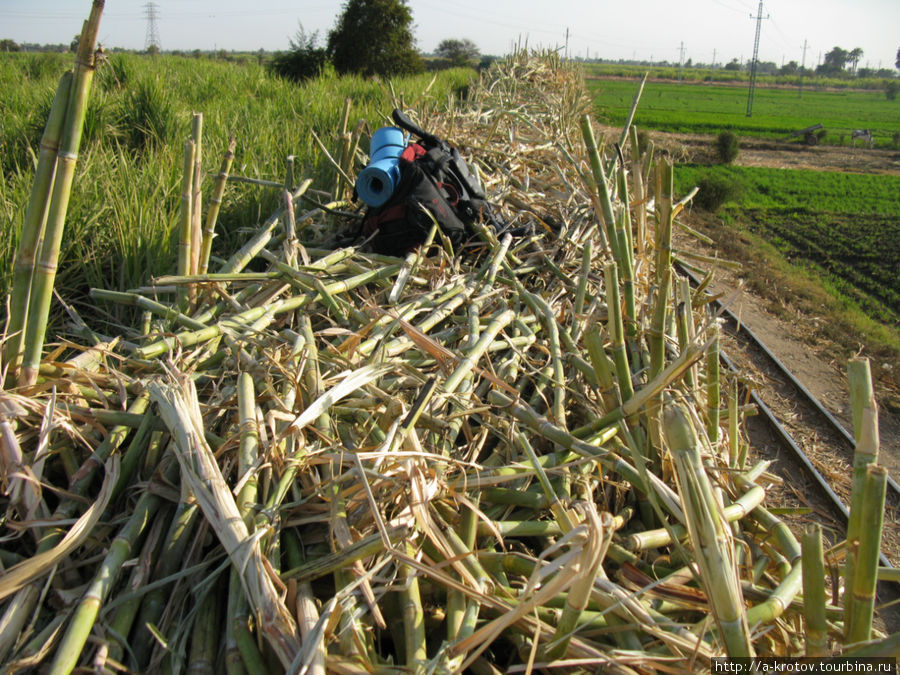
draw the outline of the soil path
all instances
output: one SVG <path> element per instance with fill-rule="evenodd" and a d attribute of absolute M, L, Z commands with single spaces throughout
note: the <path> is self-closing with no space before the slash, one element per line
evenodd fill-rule
<path fill-rule="evenodd" d="M 776 168 L 900 175 L 900 150 L 867 148 L 859 141 L 856 146 L 806 145 L 796 140 L 791 142 L 744 137 L 740 141 L 740 153 L 734 164 L 741 166 L 751 166 Z M 713 139 L 709 135 L 650 132 L 654 143 L 663 148 L 678 160 L 702 163 L 715 161 L 712 153 Z"/>

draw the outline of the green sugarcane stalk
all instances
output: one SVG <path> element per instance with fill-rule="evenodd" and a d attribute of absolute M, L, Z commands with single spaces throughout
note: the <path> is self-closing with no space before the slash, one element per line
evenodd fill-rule
<path fill-rule="evenodd" d="M 144 413 L 140 424 L 123 456 L 120 471 L 120 476 L 114 488 L 109 502 L 113 505 L 120 494 L 128 487 L 132 480 L 142 457 L 149 445 L 153 422 L 156 418 L 151 415 Z M 141 397 L 145 396 L 142 392 Z"/>
<path fill-rule="evenodd" d="M 209 588 L 201 601 L 194 623 L 192 634 L 187 670 L 188 675 L 214 675 L 216 671 L 216 663 L 219 644 L 219 636 L 216 631 L 218 627 L 218 598 L 214 588 Z"/>
<path fill-rule="evenodd" d="M 192 265 L 193 209 L 192 205 L 194 164 L 196 149 L 194 141 L 190 139 L 184 143 L 183 150 L 182 186 L 181 193 L 177 268 L 177 275 L 188 275 L 193 272 Z M 180 313 L 188 311 L 190 304 L 190 291 L 188 287 L 179 286 L 177 290 L 177 303 Z"/>
<path fill-rule="evenodd" d="M 729 657 L 750 657 L 754 654 L 735 562 L 735 554 L 731 533 L 715 495 L 700 454 L 700 442 L 687 414 L 679 403 L 666 406 L 663 415 L 663 429 L 665 438 L 673 457 L 686 525 L 700 571 L 700 576 Z"/>
<path fill-rule="evenodd" d="M 633 185 L 634 201 L 637 206 L 636 211 L 637 220 L 636 231 L 636 252 L 639 257 L 643 255 L 646 239 L 646 232 L 647 210 L 645 188 L 642 171 L 642 159 L 639 144 L 639 139 L 637 127 L 633 125 L 630 130 L 630 142 L 632 157 L 632 169 L 631 173 Z"/>
<path fill-rule="evenodd" d="M 239 511 L 252 534 L 254 528 L 253 523 L 254 519 L 253 507 L 257 502 L 257 485 L 256 468 L 258 461 L 259 434 L 257 429 L 256 408 L 256 400 L 252 375 L 243 370 L 238 377 L 238 411 L 240 430 L 240 445 L 238 455 L 238 477 L 243 483 L 236 500 Z"/>
<path fill-rule="evenodd" d="M 184 561 L 184 554 L 191 542 L 192 536 L 201 514 L 195 502 L 187 502 L 183 500 L 178 504 L 164 541 L 153 575 L 155 582 L 173 577 Z M 135 658 L 140 667 L 146 667 L 156 642 L 147 629 L 148 624 L 156 625 L 164 612 L 173 581 L 154 589 L 144 596 L 137 619 L 137 634 L 133 646 Z"/>
<path fill-rule="evenodd" d="M 142 550 L 127 586 L 129 593 L 127 600 L 118 599 L 113 617 L 106 620 L 108 638 L 108 659 L 122 663 L 127 646 L 130 652 L 128 637 L 139 611 L 143 596 L 137 592 L 140 586 L 146 584 L 146 576 L 156 553 L 163 533 L 167 517 L 171 515 L 171 509 L 165 506 L 163 512 L 153 520 L 150 531 L 144 539 Z"/>
<path fill-rule="evenodd" d="M 680 520 L 682 517 L 677 495 L 663 482 L 652 473 L 648 473 L 649 487 L 643 479 L 639 471 L 621 457 L 600 447 L 582 441 L 573 434 L 557 427 L 536 413 L 534 409 L 512 399 L 497 390 L 491 390 L 488 395 L 488 402 L 508 413 L 534 432 L 566 449 L 596 460 L 611 470 L 618 472 L 624 478 L 632 483 L 637 489 L 646 494 L 652 489 L 659 495 L 667 509 Z M 597 440 L 601 444 L 609 440 L 616 434 L 616 427 L 605 425 L 606 435 Z"/>
<path fill-rule="evenodd" d="M 639 412 L 649 403 L 655 400 L 663 390 L 681 379 L 689 368 L 703 356 L 709 344 L 690 344 L 678 358 L 671 362 L 667 368 L 636 392 L 632 398 L 625 402 L 618 408 L 598 419 L 572 431 L 572 435 L 581 440 L 599 431 L 604 430 Z"/>
<path fill-rule="evenodd" d="M 863 658 L 867 657 L 888 658 L 900 658 L 900 632 L 894 634 L 881 639 L 857 646 L 842 653 L 842 657 L 851 658 Z"/>
<path fill-rule="evenodd" d="M 285 210 L 285 206 L 280 206 L 263 224 L 254 236 L 250 239 L 221 266 L 219 273 L 232 273 L 242 271 L 246 266 L 266 245 L 270 240 L 273 232 L 280 222 Z M 301 184 L 292 194 L 292 202 L 298 200 L 306 191 L 312 183 L 312 179 L 306 179 Z"/>
<path fill-rule="evenodd" d="M 246 675 L 249 669 L 245 665 L 244 657 L 242 655 L 236 631 L 237 615 L 241 612 L 246 616 L 246 609 L 240 609 L 238 605 L 246 605 L 246 600 L 240 587 L 239 571 L 232 567 L 227 584 L 226 619 L 223 649 L 226 673 L 230 675 Z M 257 649 L 255 654 L 249 652 L 247 660 L 252 664 L 261 663 L 262 659 Z M 258 660 L 253 658 L 259 654 Z"/>
<path fill-rule="evenodd" d="M 738 385 L 736 377 L 732 382 L 730 387 L 728 399 L 729 429 L 729 467 L 743 470 L 746 459 L 746 454 L 747 450 L 746 445 L 741 443 L 740 438 L 739 426 L 740 422 L 740 411 Z"/>
<path fill-rule="evenodd" d="M 198 274 L 200 264 L 200 250 L 202 238 L 202 138 L 203 118 L 202 113 L 194 113 L 192 117 L 191 140 L 194 145 L 194 153 L 191 171 L 191 190 L 190 259 L 189 274 Z"/>
<path fill-rule="evenodd" d="M 663 373 L 666 366 L 666 338 L 669 313 L 669 297 L 671 290 L 671 268 L 663 273 L 661 283 L 656 289 L 654 309 L 650 327 L 648 331 L 648 343 L 650 355 L 649 377 L 656 380 Z M 662 455 L 662 430 L 661 413 L 663 402 L 661 389 L 651 400 L 647 416 L 648 451 L 653 458 L 658 471 Z M 685 379 L 689 376 L 690 368 L 686 368 L 684 372 Z"/>
<path fill-rule="evenodd" d="M 719 328 L 717 324 L 713 324 L 710 328 L 712 335 L 712 342 L 706 357 L 706 425 L 707 435 L 714 446 L 719 440 L 720 407 L 721 403 L 719 363 L 720 359 L 719 342 Z"/>
<path fill-rule="evenodd" d="M 606 354 L 599 328 L 597 324 L 593 324 L 585 334 L 584 340 L 588 349 L 590 361 L 600 388 L 599 393 L 605 409 L 608 412 L 617 408 L 622 405 L 613 371 L 614 365 Z"/>
<path fill-rule="evenodd" d="M 619 263 L 619 271 L 622 283 L 622 291 L 624 298 L 624 315 L 626 332 L 629 338 L 629 342 L 633 342 L 637 332 L 634 279 L 634 250 L 632 232 L 632 227 L 628 205 L 627 183 L 623 167 L 618 173 L 620 197 L 625 206 L 619 210 L 616 216 L 615 225 L 618 247 L 622 257 Z"/>
<path fill-rule="evenodd" d="M 213 240 L 215 236 L 215 228 L 230 170 L 233 162 L 236 145 L 236 139 L 232 135 L 229 140 L 229 144 L 213 186 L 212 194 L 209 200 L 209 206 L 200 247 L 200 257 L 198 273 L 202 275 L 207 273 Z"/>
<path fill-rule="evenodd" d="M 660 285 L 656 289 L 654 300 L 654 308 L 651 325 L 648 332 L 648 340 L 650 352 L 650 378 L 655 377 L 665 368 L 666 360 L 666 344 L 667 326 L 669 322 L 669 307 L 671 291 L 671 282 L 672 278 L 671 269 L 663 272 Z"/>
<path fill-rule="evenodd" d="M 629 131 L 641 97 L 643 89 L 647 80 L 649 73 L 645 73 L 635 93 L 625 124 L 622 129 L 619 140 L 619 146 L 623 148 L 628 137 Z M 614 166 L 615 158 L 610 161 L 608 169 L 611 172 Z"/>
<path fill-rule="evenodd" d="M 589 277 L 592 269 L 593 245 L 592 239 L 588 239 L 585 243 L 582 252 L 582 263 L 581 272 L 576 290 L 574 306 L 574 314 L 577 317 L 583 314 Z"/>
<path fill-rule="evenodd" d="M 693 340 L 695 336 L 689 284 L 686 278 L 678 277 L 676 285 L 676 327 L 679 350 L 683 350 L 687 344 Z M 693 367 L 685 376 L 685 383 L 692 395 L 697 396 L 695 371 Z"/>
<path fill-rule="evenodd" d="M 229 328 L 241 328 L 267 314 L 273 317 L 299 309 L 318 299 L 318 294 L 310 294 L 285 299 L 269 306 L 255 307 L 231 316 L 202 330 L 183 332 L 137 349 L 134 354 L 136 358 L 149 359 L 157 357 L 181 346 L 193 346 L 213 339 L 221 335 Z M 351 278 L 325 285 L 325 290 L 329 293 L 343 293 L 370 282 L 393 276 L 399 269 L 399 264 L 388 267 L 364 272 Z"/>
<path fill-rule="evenodd" d="M 686 527 L 677 523 L 665 528 L 661 528 L 630 534 L 624 538 L 623 545 L 626 549 L 634 552 L 664 547 L 672 543 L 674 537 L 680 540 L 689 534 Z M 722 510 L 722 515 L 726 522 L 732 523 L 745 517 L 765 500 L 765 491 L 762 487 L 754 485 L 739 498 Z"/>
<path fill-rule="evenodd" d="M 608 313 L 608 320 L 607 329 L 611 339 L 611 348 L 612 356 L 616 369 L 618 385 L 623 404 L 630 400 L 634 394 L 631 371 L 626 348 L 624 328 L 623 324 L 618 283 L 617 264 L 613 261 L 604 266 L 604 275 Z"/>
<path fill-rule="evenodd" d="M 9 368 L 9 373 L 13 375 L 21 364 L 24 353 L 25 335 L 24 329 L 30 300 L 37 253 L 43 240 L 48 208 L 55 178 L 60 138 L 67 108 L 67 103 L 72 84 L 72 71 L 67 71 L 61 78 L 55 94 L 41 141 L 32 189 L 25 214 L 16 255 L 9 304 L 9 316 L 5 333 L 7 340 L 4 350 L 4 359 Z"/>
<path fill-rule="evenodd" d="M 64 612 L 53 617 L 47 625 L 16 652 L 15 660 L 11 662 L 5 662 L 4 675 L 8 673 L 17 672 L 35 663 L 32 659 L 40 653 L 45 653 L 59 632 L 61 626 L 69 617 L 69 612 Z"/>
<path fill-rule="evenodd" d="M 673 202 L 674 186 L 674 174 L 672 160 L 666 159 L 657 166 L 657 174 L 656 202 L 657 210 L 657 252 L 655 276 L 658 285 L 662 285 L 664 274 L 671 272 L 672 247 L 672 233 L 674 218 L 674 206 Z"/>
<path fill-rule="evenodd" d="M 550 505 L 551 510 L 560 528 L 564 534 L 572 530 L 576 525 L 557 495 L 535 451 L 525 434 L 516 433 L 514 437 L 516 445 L 526 456 L 534 469 L 542 490 Z"/>
<path fill-rule="evenodd" d="M 447 593 L 446 613 L 447 639 L 452 642 L 458 638 L 461 628 L 465 624 L 469 606 L 468 596 L 456 589 L 450 588 Z M 465 343 L 465 348 L 471 352 L 477 347 L 481 333 L 480 315 L 483 302 L 481 298 L 475 298 L 469 306 L 468 311 L 469 325 L 468 338 Z M 473 507 L 464 505 L 460 539 L 463 547 L 467 552 L 476 549 L 475 539 L 476 535 L 477 514 Z M 470 369 L 456 388 L 456 404 L 463 409 L 471 400 L 474 375 Z M 454 444 L 465 421 L 464 416 L 458 415 L 450 424 L 449 430 L 446 436 L 448 440 L 446 451 L 447 456 L 451 456 Z M 425 405 L 424 401 L 420 406 L 419 401 L 427 400 L 430 395 L 426 389 L 416 401 L 416 408 L 421 411 Z M 481 492 L 476 492 L 473 497 L 476 503 L 480 502 Z M 403 426 L 412 426 L 408 417 Z"/>
<path fill-rule="evenodd" d="M 589 602 L 596 578 L 600 569 L 611 536 L 612 516 L 608 513 L 599 516 L 593 508 L 586 513 L 588 529 L 587 541 L 583 543 L 576 580 L 566 595 L 566 601 L 554 634 L 552 645 L 546 652 L 546 658 L 552 661 L 563 657 L 566 653 L 574 631 L 581 620 L 582 614 Z"/>
<path fill-rule="evenodd" d="M 758 506 L 750 515 L 760 525 L 763 530 L 773 535 L 778 547 L 786 560 L 792 564 L 782 580 L 765 601 L 758 603 L 746 611 L 747 622 L 754 631 L 758 625 L 774 622 L 792 603 L 802 587 L 802 565 L 798 562 L 802 555 L 801 547 L 786 524 L 762 506 Z M 739 486 L 744 485 L 741 474 L 737 474 L 734 479 Z"/>
<path fill-rule="evenodd" d="M 615 220 L 605 172 L 602 164 L 589 115 L 584 115 L 581 120 L 581 129 L 593 175 L 594 184 L 589 187 L 596 195 L 600 207 L 597 211 L 598 221 L 598 228 L 603 246 L 609 245 L 612 251 L 614 260 L 618 261 L 619 257 L 617 249 L 617 243 L 613 229 Z"/>
<path fill-rule="evenodd" d="M 33 385 L 37 378 L 47 328 L 64 226 L 79 151 L 90 87 L 95 67 L 94 52 L 104 0 L 93 0 L 91 12 L 80 35 L 73 76 L 57 158 L 56 173 L 53 183 L 42 244 L 34 273 L 25 326 L 24 354 L 18 382 L 21 386 Z"/>
<path fill-rule="evenodd" d="M 658 166 L 656 192 L 657 216 L 657 228 L 656 239 L 657 251 L 655 277 L 657 284 L 652 322 L 649 332 L 650 365 L 649 378 L 654 378 L 665 369 L 666 357 L 666 336 L 669 319 L 669 306 L 672 283 L 671 246 L 673 219 L 673 171 L 671 162 L 665 161 Z M 652 447 L 659 449 L 661 440 L 659 411 L 662 401 L 658 396 L 650 412 L 649 431 Z"/>
<path fill-rule="evenodd" d="M 311 585 L 306 582 L 297 584 L 297 605 L 296 611 L 298 622 L 298 628 L 305 645 L 312 638 L 319 616 L 319 611 L 316 604 Z M 281 533 L 282 538 L 283 561 L 289 569 L 294 569 L 303 564 L 305 558 L 296 529 L 283 529 Z M 311 660 L 308 672 L 312 675 L 325 675 L 325 640 L 319 640 L 316 645 L 315 654 Z"/>
<path fill-rule="evenodd" d="M 886 490 L 888 473 L 885 468 L 876 464 L 870 464 L 867 468 L 865 488 L 861 511 L 863 526 L 859 534 L 856 559 L 852 577 L 848 577 L 849 587 L 845 592 L 845 643 L 852 644 L 867 641 L 871 638 L 877 579 L 877 572 L 884 520 Z M 847 597 L 852 597 L 853 601 L 848 611 L 846 604 Z"/>
<path fill-rule="evenodd" d="M 148 522 L 154 515 L 161 502 L 161 498 L 146 491 L 137 502 L 129 520 L 109 546 L 108 552 L 93 580 L 75 610 L 68 628 L 57 650 L 48 672 L 54 675 L 69 673 L 75 668 L 96 621 L 100 609 L 116 581 L 124 563 L 137 543 Z"/>
<path fill-rule="evenodd" d="M 174 308 L 145 297 L 137 293 L 113 291 L 104 289 L 93 288 L 89 291 L 91 298 L 96 300 L 141 308 L 165 319 L 193 330 L 200 330 L 208 327 L 205 324 L 190 317 Z"/>
<path fill-rule="evenodd" d="M 802 559 L 802 577 L 804 606 L 806 657 L 827 656 L 827 645 L 828 629 L 826 617 L 825 572 L 821 525 L 815 524 L 807 527 L 801 539 Z"/>
<path fill-rule="evenodd" d="M 423 611 L 417 574 L 414 568 L 402 564 L 398 567 L 403 586 L 400 592 L 401 612 L 403 623 L 404 646 L 405 664 L 409 670 L 416 673 L 420 672 L 427 658 L 426 637 Z M 407 555 L 414 556 L 415 550 L 411 543 L 407 542 L 405 546 Z"/>
<path fill-rule="evenodd" d="M 845 596 L 844 600 L 845 618 L 855 613 L 854 607 L 855 599 L 850 591 L 854 580 L 859 540 L 863 530 L 869 527 L 869 523 L 863 520 L 863 516 L 868 467 L 878 461 L 879 445 L 878 414 L 868 358 L 853 358 L 848 365 L 848 374 L 850 389 L 850 402 L 856 442 L 853 461 L 849 515 L 846 539 L 848 546 L 844 577 Z M 849 636 L 849 621 L 845 619 L 845 639 Z"/>
<path fill-rule="evenodd" d="M 228 596 L 228 613 L 227 618 L 230 637 L 228 639 L 236 650 L 231 656 L 232 668 L 231 673 L 245 672 L 251 675 L 265 675 L 270 672 L 256 639 L 249 627 L 250 615 L 249 602 L 244 593 L 243 585 L 240 578 L 240 571 L 233 567 L 230 577 Z"/>
<path fill-rule="evenodd" d="M 528 292 L 516 281 L 520 296 L 540 320 L 548 337 L 551 360 L 551 379 L 553 395 L 550 411 L 551 417 L 556 424 L 564 429 L 567 427 L 565 414 L 566 408 L 566 382 L 560 338 L 561 331 L 553 311 L 547 302 L 539 295 Z"/>

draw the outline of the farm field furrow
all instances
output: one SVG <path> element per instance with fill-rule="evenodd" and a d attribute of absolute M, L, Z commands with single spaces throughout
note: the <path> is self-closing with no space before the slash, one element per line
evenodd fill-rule
<path fill-rule="evenodd" d="M 676 173 L 676 188 L 680 194 L 686 193 L 712 172 L 737 186 L 737 197 L 723 208 L 723 214 L 733 220 L 738 220 L 751 231 L 764 237 L 789 261 L 812 266 L 844 295 L 850 298 L 870 315 L 893 321 L 900 320 L 900 214 L 900 176 L 790 170 L 757 167 L 684 165 Z"/>

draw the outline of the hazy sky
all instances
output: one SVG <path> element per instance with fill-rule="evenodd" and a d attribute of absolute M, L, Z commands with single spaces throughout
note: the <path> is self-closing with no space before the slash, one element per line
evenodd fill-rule
<path fill-rule="evenodd" d="M 752 53 L 758 2 L 754 0 L 460 0 L 410 0 L 418 47 L 429 53 L 444 38 L 468 38 L 475 42 L 483 54 L 503 55 L 518 41 L 527 39 L 531 46 L 564 47 L 568 30 L 569 55 L 678 61 L 683 43 L 685 61 L 725 63 L 733 58 L 748 60 Z M 859 46 L 865 52 L 859 66 L 893 68 L 900 42 L 900 0 L 768 0 L 764 3 L 759 60 L 781 62 L 802 60 L 804 40 L 808 41 L 806 65 L 815 65 L 834 45 L 849 50 Z M 155 0 L 158 36 L 163 49 L 277 50 L 286 48 L 300 21 L 307 32 L 318 31 L 324 39 L 344 4 L 341 0 Z M 0 0 L 0 38 L 10 38 L 20 42 L 69 43 L 90 11 L 91 0 Z M 106 47 L 144 48 L 147 35 L 147 0 L 107 0 L 99 38 Z"/>

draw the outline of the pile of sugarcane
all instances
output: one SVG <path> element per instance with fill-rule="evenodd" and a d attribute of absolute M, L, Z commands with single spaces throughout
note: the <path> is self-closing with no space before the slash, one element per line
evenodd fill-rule
<path fill-rule="evenodd" d="M 747 445 L 737 379 L 719 369 L 718 326 L 703 293 L 673 272 L 672 230 L 685 202 L 673 198 L 672 165 L 637 149 L 635 129 L 626 127 L 614 148 L 598 148 L 579 76 L 556 56 L 518 53 L 483 75 L 464 106 L 409 113 L 467 151 L 507 222 L 535 232 L 515 238 L 484 228 L 459 251 L 435 227 L 426 243 L 403 259 L 368 254 L 363 246 L 322 247 L 335 233 L 357 227 L 343 200 L 353 171 L 363 165 L 352 137 L 337 154 L 334 202 L 306 210 L 307 181 L 286 180 L 285 203 L 224 265 L 209 264 L 209 242 L 229 163 L 227 156 L 205 220 L 199 219 L 199 119 L 186 149 L 178 274 L 125 294 L 96 289 L 95 302 L 124 304 L 146 313 L 140 328 L 85 346 L 66 342 L 16 383 L 22 367 L 7 361 L 6 387 L 0 394 L 4 522 L 0 526 L 0 659 L 6 670 L 217 673 L 498 672 L 544 668 L 620 672 L 705 670 L 717 656 L 889 654 L 898 640 L 873 633 L 872 620 L 885 474 L 877 465 L 876 415 L 865 362 L 855 362 L 854 412 L 860 441 L 849 544 L 840 558 L 824 555 L 821 528 L 813 527 L 799 540 L 763 503 L 771 475 Z"/>

